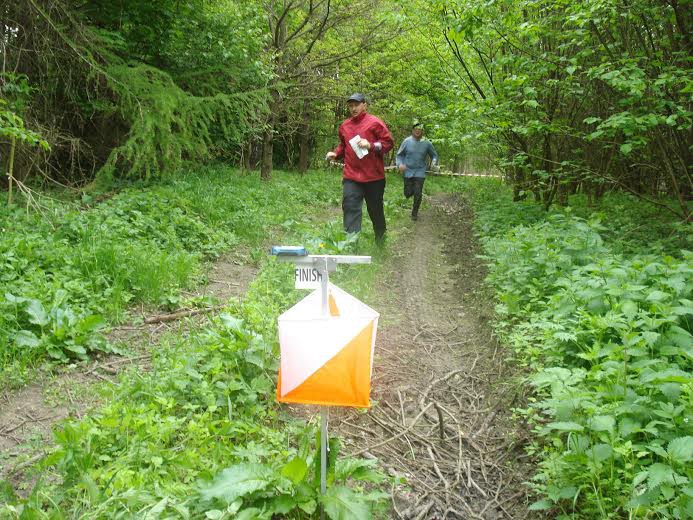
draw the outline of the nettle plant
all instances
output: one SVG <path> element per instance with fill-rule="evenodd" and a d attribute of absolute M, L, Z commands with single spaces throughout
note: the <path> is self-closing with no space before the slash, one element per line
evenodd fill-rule
<path fill-rule="evenodd" d="M 542 462 L 532 486 L 545 498 L 533 504 L 532 509 L 549 510 L 563 517 L 647 517 L 688 518 L 693 512 L 693 424 L 693 384 L 691 354 L 693 323 L 693 254 L 683 251 L 680 258 L 641 254 L 626 258 L 612 253 L 600 238 L 601 224 L 566 215 L 550 216 L 546 222 L 516 228 L 485 243 L 488 257 L 493 259 L 489 279 L 498 292 L 501 336 L 537 371 L 530 379 L 537 392 L 533 403 L 524 411 L 542 440 L 534 447 Z"/>

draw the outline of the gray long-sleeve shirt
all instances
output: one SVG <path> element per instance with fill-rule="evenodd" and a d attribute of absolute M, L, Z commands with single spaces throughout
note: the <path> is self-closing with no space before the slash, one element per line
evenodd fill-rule
<path fill-rule="evenodd" d="M 427 160 L 427 155 L 431 157 L 432 162 L 437 162 L 438 156 L 431 142 L 424 139 L 417 140 L 412 136 L 408 136 L 401 144 L 396 155 L 396 164 L 398 167 L 402 164 L 406 164 L 406 169 L 404 173 L 405 178 L 417 177 L 426 178 Z"/>

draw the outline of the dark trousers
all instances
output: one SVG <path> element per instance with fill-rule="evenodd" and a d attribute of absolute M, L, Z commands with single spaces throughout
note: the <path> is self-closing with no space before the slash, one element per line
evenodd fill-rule
<path fill-rule="evenodd" d="M 409 178 L 404 178 L 404 196 L 407 198 L 414 197 L 414 201 L 412 211 L 412 216 L 417 216 L 422 199 L 422 195 L 425 178 L 413 177 Z"/>
<path fill-rule="evenodd" d="M 384 212 L 383 201 L 385 186 L 385 179 L 369 182 L 362 183 L 353 181 L 348 179 L 343 179 L 343 199 L 342 204 L 344 229 L 348 232 L 357 232 L 361 231 L 362 211 L 363 202 L 365 198 L 368 213 L 372 223 L 376 239 L 378 240 L 382 238 L 386 230 L 386 225 Z"/>

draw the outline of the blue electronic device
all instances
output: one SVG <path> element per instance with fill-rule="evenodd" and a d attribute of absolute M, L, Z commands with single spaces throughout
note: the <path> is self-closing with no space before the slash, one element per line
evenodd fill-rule
<path fill-rule="evenodd" d="M 306 248 L 303 246 L 272 246 L 270 253 L 271 255 L 280 256 L 307 256 L 308 254 Z"/>

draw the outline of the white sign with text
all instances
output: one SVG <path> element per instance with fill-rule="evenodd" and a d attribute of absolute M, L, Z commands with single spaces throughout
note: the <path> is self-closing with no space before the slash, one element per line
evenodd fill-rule
<path fill-rule="evenodd" d="M 315 289 L 320 287 L 322 280 L 322 273 L 317 268 L 310 266 L 302 267 L 304 266 L 295 266 L 295 289 Z"/>

